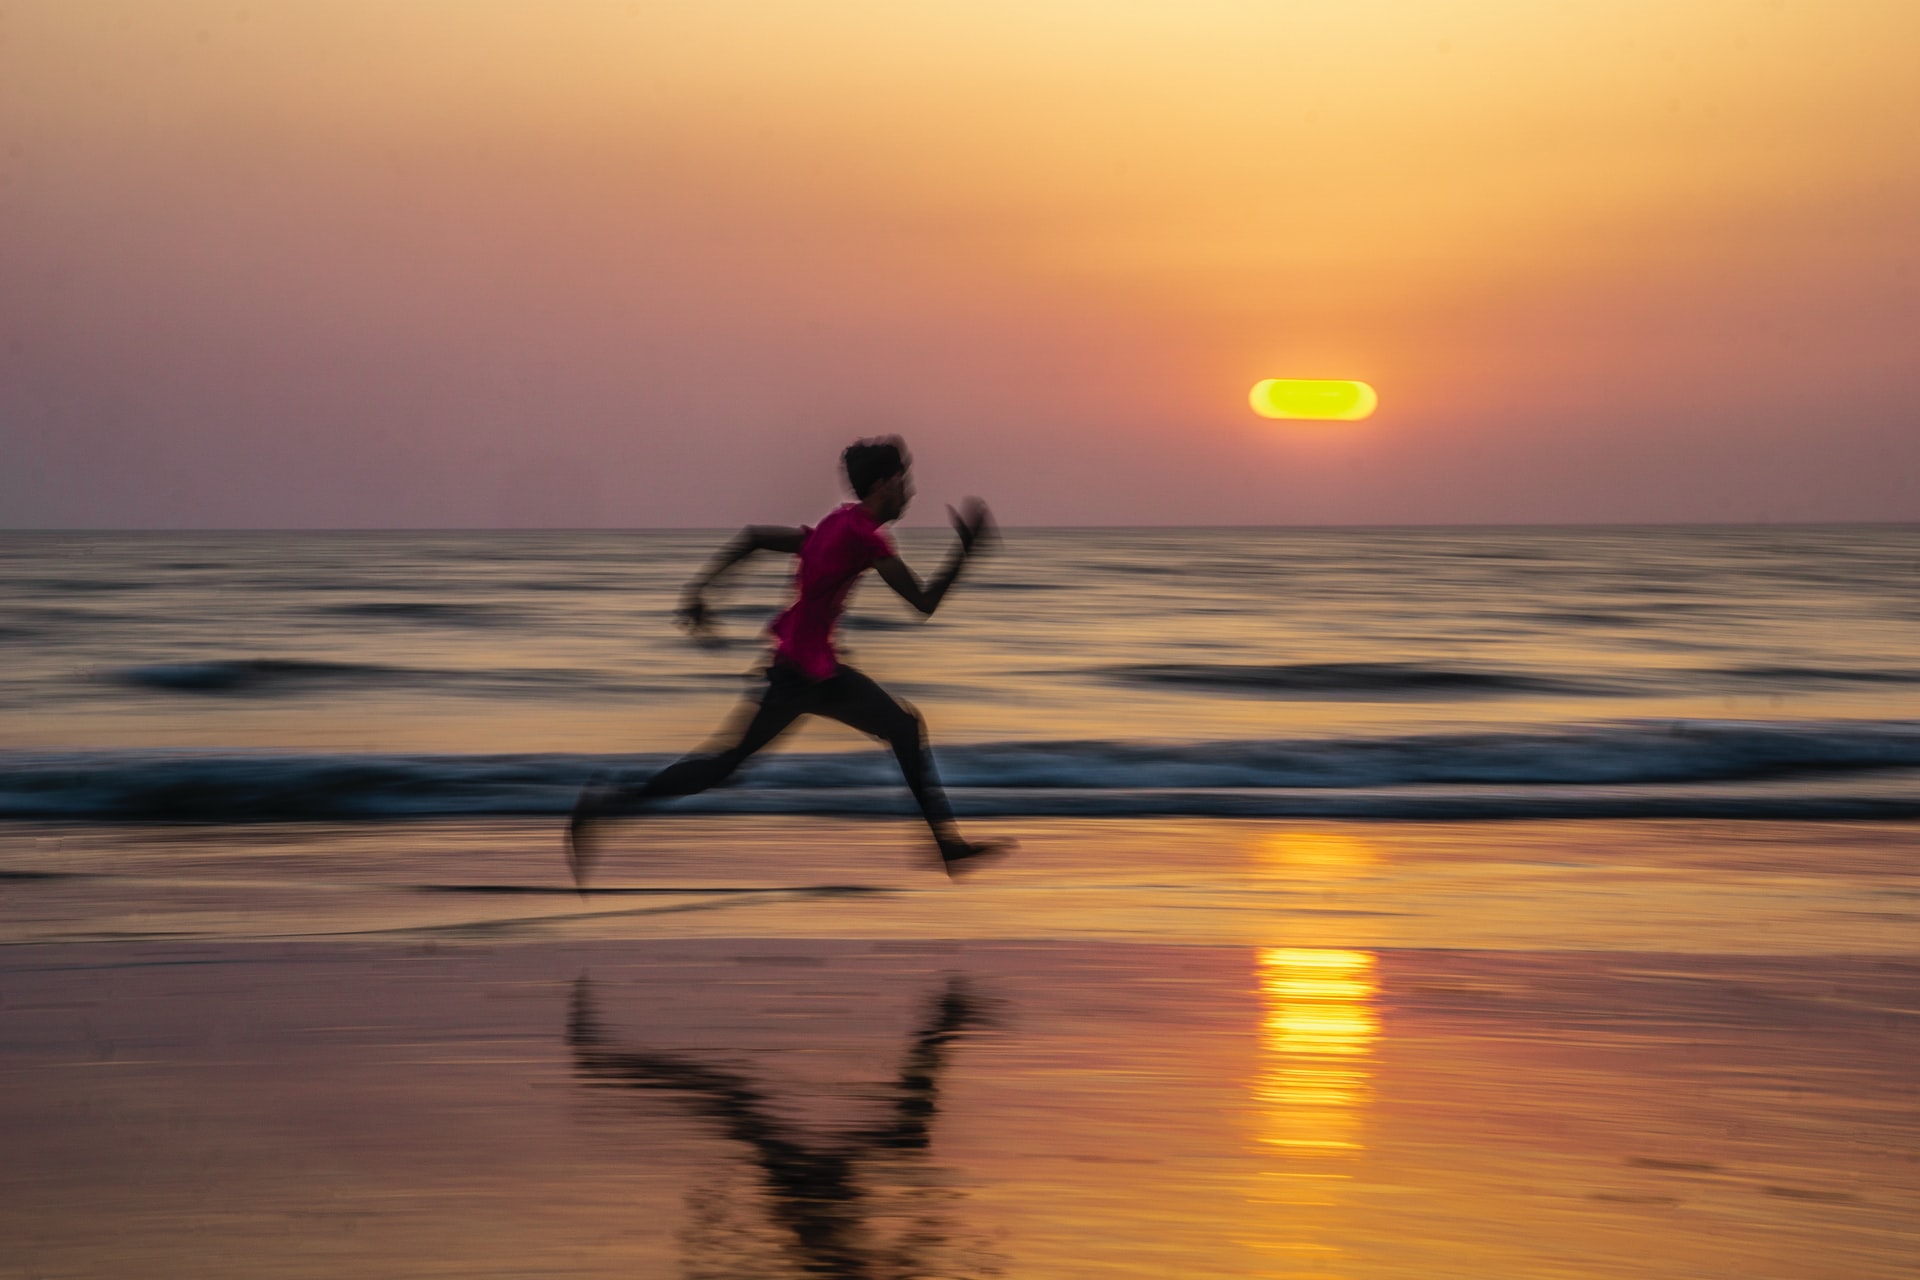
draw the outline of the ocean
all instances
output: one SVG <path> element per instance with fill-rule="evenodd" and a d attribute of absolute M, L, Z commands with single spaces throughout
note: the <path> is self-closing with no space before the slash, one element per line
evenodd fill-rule
<path fill-rule="evenodd" d="M 845 657 L 922 710 L 960 815 L 1023 817 L 1179 815 L 1239 818 L 1880 818 L 1920 816 L 1920 526 L 1307 529 L 1012 529 L 972 567 L 935 618 L 922 620 L 872 578 L 858 588 L 843 633 Z M 595 771 L 641 773 L 701 745 L 753 683 L 766 623 L 787 595 L 783 557 L 760 556 L 718 593 L 728 644 L 697 647 L 671 621 L 680 588 L 727 535 L 716 531 L 658 532 L 4 533 L 0 544 L 0 819 L 216 823 L 561 814 Z M 856 815 L 912 812 L 890 758 L 843 726 L 813 721 L 752 762 L 733 785 L 671 806 L 681 813 Z M 945 557 L 945 531 L 906 529 L 901 551 L 925 576 Z"/>

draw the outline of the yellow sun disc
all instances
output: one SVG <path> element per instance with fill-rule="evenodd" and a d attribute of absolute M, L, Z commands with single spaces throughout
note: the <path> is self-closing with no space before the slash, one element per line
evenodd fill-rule
<path fill-rule="evenodd" d="M 1378 403 L 1377 393 L 1366 382 L 1335 380 L 1266 379 L 1256 383 L 1249 394 L 1249 402 L 1256 413 L 1268 419 L 1355 421 L 1363 420 L 1373 413 Z"/>

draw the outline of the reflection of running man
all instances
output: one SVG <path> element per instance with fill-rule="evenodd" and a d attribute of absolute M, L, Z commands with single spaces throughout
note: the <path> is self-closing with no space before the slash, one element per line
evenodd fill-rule
<path fill-rule="evenodd" d="M 568 827 L 568 860 L 577 885 L 584 885 L 593 856 L 593 837 L 598 820 L 642 807 L 651 800 L 702 792 L 726 779 L 746 760 L 806 714 L 825 715 L 890 745 L 949 872 L 968 860 L 1005 849 L 1010 842 L 971 843 L 961 838 L 933 767 L 921 717 L 864 674 L 838 661 L 832 636 L 856 580 L 869 568 L 923 615 L 932 615 L 989 531 L 990 518 L 983 503 L 969 498 L 962 513 L 949 510 L 959 541 L 946 567 L 925 586 L 900 558 L 882 527 L 901 518 L 914 494 L 906 451 L 898 437 L 859 441 L 844 451 L 843 466 L 857 500 L 837 508 L 812 528 L 749 527 L 733 540 L 688 587 L 678 617 L 696 637 L 710 637 L 714 630 L 703 592 L 734 565 L 762 549 L 796 555 L 796 600 L 770 624 L 774 647 L 763 690 L 738 712 L 729 744 L 714 752 L 687 756 L 640 784 L 611 787 L 590 786 L 583 791 Z"/>
<path fill-rule="evenodd" d="M 939 1102 L 939 1082 L 955 1040 L 989 1021 L 963 979 L 954 976 L 930 1004 L 887 1093 L 888 1113 L 877 1123 L 825 1140 L 779 1118 L 768 1095 L 745 1076 L 686 1055 L 616 1048 L 597 1015 L 590 981 L 576 981 L 566 1037 L 578 1075 L 592 1084 L 677 1094 L 695 1114 L 713 1121 L 724 1136 L 742 1145 L 759 1170 L 770 1198 L 769 1216 L 787 1235 L 796 1262 L 805 1274 L 860 1279 L 936 1274 L 917 1253 L 948 1243 L 945 1232 L 927 1221 L 889 1249 L 873 1237 L 870 1196 L 876 1166 L 925 1155 Z"/>

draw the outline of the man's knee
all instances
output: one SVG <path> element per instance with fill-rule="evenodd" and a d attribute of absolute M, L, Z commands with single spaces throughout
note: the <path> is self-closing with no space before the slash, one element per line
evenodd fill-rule
<path fill-rule="evenodd" d="M 720 785 L 736 774 L 745 762 L 749 753 L 736 749 L 713 753 L 703 758 L 703 762 L 706 768 L 706 785 L 710 787 Z"/>
<path fill-rule="evenodd" d="M 890 743 L 903 746 L 919 746 L 926 741 L 925 718 L 910 704 L 897 703 L 889 718 L 883 734 Z"/>
<path fill-rule="evenodd" d="M 742 757 L 731 751 L 687 756 L 662 770 L 645 788 L 652 793 L 662 795 L 684 795 L 697 793 L 722 783 L 741 767 Z"/>

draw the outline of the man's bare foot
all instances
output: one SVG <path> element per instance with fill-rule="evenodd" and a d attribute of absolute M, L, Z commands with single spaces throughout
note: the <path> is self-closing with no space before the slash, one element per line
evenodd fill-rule
<path fill-rule="evenodd" d="M 584 892 L 589 874 L 598 856 L 598 839 L 611 790 L 602 784 L 590 782 L 583 788 L 570 817 L 565 838 L 565 852 L 568 867 L 577 889 Z"/>
<path fill-rule="evenodd" d="M 985 863 L 1004 855 L 1016 847 L 1016 841 L 1004 838 L 975 842 L 953 837 L 940 840 L 939 845 L 944 870 L 950 878 L 957 878 L 976 869 Z"/>

